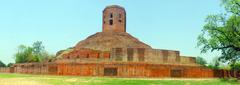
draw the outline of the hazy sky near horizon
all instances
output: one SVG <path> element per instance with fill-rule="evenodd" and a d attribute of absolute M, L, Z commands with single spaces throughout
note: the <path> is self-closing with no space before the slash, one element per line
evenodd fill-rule
<path fill-rule="evenodd" d="M 31 46 L 34 41 L 42 41 L 47 51 L 53 54 L 60 50 L 75 46 L 80 41 L 93 34 L 102 30 L 102 10 L 108 5 L 116 4 L 125 7 L 127 14 L 127 32 L 142 41 L 150 45 L 154 48 L 160 49 L 179 50 L 181 55 L 194 56 L 201 56 L 210 61 L 217 54 L 200 54 L 199 48 L 196 48 L 197 42 L 197 36 L 199 35 L 204 24 L 204 20 L 208 14 L 214 14 L 221 13 L 223 9 L 220 5 L 220 0 L 1 0 L 0 3 L 0 60 L 5 63 L 14 62 L 14 58 L 13 57 L 17 50 L 17 46 L 22 44 Z"/>

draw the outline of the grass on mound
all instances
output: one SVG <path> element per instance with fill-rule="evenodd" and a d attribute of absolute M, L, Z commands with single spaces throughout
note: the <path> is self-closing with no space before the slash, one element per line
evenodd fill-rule
<path fill-rule="evenodd" d="M 235 80 L 231 80 L 215 79 L 163 79 L 145 78 L 117 78 L 99 77 L 88 77 L 70 76 L 60 76 L 42 75 L 35 75 L 17 74 L 4 74 L 0 73 L 0 85 L 43 85 L 240 85 L 240 83 Z M 17 82 L 10 82 L 12 81 L 19 81 Z M 28 82 L 32 82 L 33 83 L 28 83 Z"/>

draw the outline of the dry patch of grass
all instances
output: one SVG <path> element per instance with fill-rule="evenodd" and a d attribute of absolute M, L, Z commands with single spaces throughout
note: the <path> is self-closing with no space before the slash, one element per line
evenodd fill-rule
<path fill-rule="evenodd" d="M 45 84 L 37 81 L 24 78 L 0 78 L 0 85 L 48 85 L 50 84 Z"/>

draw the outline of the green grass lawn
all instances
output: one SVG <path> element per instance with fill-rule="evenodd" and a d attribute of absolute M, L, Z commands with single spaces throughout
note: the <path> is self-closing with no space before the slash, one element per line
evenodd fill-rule
<path fill-rule="evenodd" d="M 0 85 L 240 85 L 240 83 L 234 80 L 213 79 L 165 79 L 147 78 L 115 78 L 97 77 L 88 77 L 70 76 L 59 76 L 41 75 L 35 75 L 17 74 L 4 74 L 0 73 Z"/>

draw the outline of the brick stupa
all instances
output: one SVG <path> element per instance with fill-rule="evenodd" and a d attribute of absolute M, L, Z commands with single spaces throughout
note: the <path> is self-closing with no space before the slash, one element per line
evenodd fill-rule
<path fill-rule="evenodd" d="M 75 46 L 71 48 L 57 52 L 57 58 L 48 61 L 44 63 L 29 63 L 15 64 L 9 71 L 13 73 L 45 74 L 63 75 L 92 76 L 103 76 L 126 77 L 173 77 L 196 78 L 203 78 L 214 77 L 214 71 L 210 69 L 204 67 L 196 63 L 195 57 L 181 56 L 179 51 L 158 49 L 155 49 L 144 43 L 140 41 L 136 38 L 127 33 L 126 28 L 126 12 L 124 8 L 120 6 L 115 5 L 111 5 L 106 7 L 103 11 L 102 27 L 102 31 L 90 36 L 86 39 L 80 42 Z"/>

